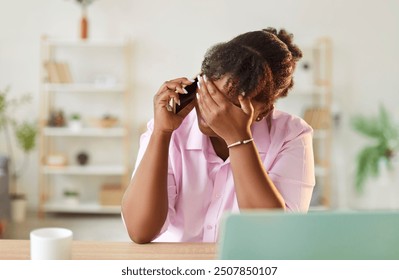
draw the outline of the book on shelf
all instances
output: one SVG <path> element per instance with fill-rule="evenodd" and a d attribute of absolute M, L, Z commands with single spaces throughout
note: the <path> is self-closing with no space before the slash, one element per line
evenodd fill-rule
<path fill-rule="evenodd" d="M 45 63 L 45 68 L 47 72 L 47 76 L 49 84 L 50 83 L 72 83 L 73 81 L 69 66 L 66 62 L 62 62 L 49 61 Z"/>
<path fill-rule="evenodd" d="M 63 83 L 71 83 L 73 82 L 71 74 L 69 67 L 70 66 L 66 63 L 65 62 L 61 63 L 56 63 L 57 66 L 57 70 L 62 84 Z"/>

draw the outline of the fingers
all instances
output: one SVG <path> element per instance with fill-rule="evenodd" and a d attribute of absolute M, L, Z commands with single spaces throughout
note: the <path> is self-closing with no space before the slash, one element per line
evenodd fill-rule
<path fill-rule="evenodd" d="M 187 92 L 184 87 L 193 83 L 194 81 L 184 77 L 182 78 L 178 78 L 173 80 L 167 81 L 161 86 L 154 98 L 157 104 L 161 104 L 162 107 L 166 107 L 169 111 L 173 111 L 175 104 L 180 105 L 180 99 L 179 94 L 186 94 Z"/>
<path fill-rule="evenodd" d="M 176 91 L 177 93 L 186 94 L 187 92 L 184 88 L 184 87 L 193 83 L 194 81 L 189 79 L 185 77 L 181 78 L 179 78 L 172 80 L 164 82 L 164 83 L 159 90 L 158 93 L 168 90 Z"/>
<path fill-rule="evenodd" d="M 232 107 L 233 105 L 239 108 L 247 115 L 252 115 L 254 110 L 253 106 L 251 102 L 250 98 L 244 98 L 245 94 L 244 92 L 238 95 L 238 100 L 239 104 L 228 99 L 226 95 L 222 92 L 219 89 L 215 84 L 204 75 L 203 77 L 198 77 L 199 83 L 198 89 L 200 87 L 199 94 L 199 104 L 201 109 L 205 112 L 209 112 L 214 113 L 218 111 L 230 111 L 231 109 L 236 110 Z"/>
<path fill-rule="evenodd" d="M 254 108 L 250 100 L 251 99 L 245 98 L 241 95 L 239 95 L 238 99 L 240 103 L 241 107 L 242 110 L 248 115 L 252 115 L 254 111 Z"/>
<path fill-rule="evenodd" d="M 215 84 L 204 75 L 203 76 L 201 80 L 201 85 L 204 84 L 204 94 L 209 96 L 214 101 L 216 105 L 221 104 L 223 104 L 223 102 L 229 102 L 229 101 L 223 93 L 217 88 Z"/>
<path fill-rule="evenodd" d="M 180 104 L 179 93 L 176 92 L 172 90 L 166 89 L 165 91 L 161 92 L 158 93 L 154 98 L 154 102 L 157 104 L 161 105 L 161 107 L 165 107 L 168 111 L 173 111 L 174 105 L 174 103 L 179 104 Z"/>
<path fill-rule="evenodd" d="M 212 97 L 209 92 L 205 81 L 202 76 L 198 76 L 198 85 L 197 90 L 198 88 L 198 93 L 197 97 L 199 106 L 204 112 L 211 112 L 217 110 L 218 106 L 218 105 Z"/>

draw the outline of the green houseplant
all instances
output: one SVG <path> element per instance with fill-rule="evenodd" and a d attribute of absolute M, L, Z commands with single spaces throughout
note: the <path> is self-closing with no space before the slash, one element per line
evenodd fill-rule
<path fill-rule="evenodd" d="M 68 123 L 69 128 L 74 131 L 78 131 L 82 129 L 82 119 L 80 114 L 76 113 L 75 113 L 70 116 Z"/>
<path fill-rule="evenodd" d="M 352 127 L 359 133 L 369 138 L 370 144 L 360 150 L 357 156 L 355 185 L 358 192 L 361 193 L 367 179 L 371 177 L 378 177 L 384 164 L 389 169 L 393 168 L 392 162 L 399 147 L 399 130 L 397 125 L 392 120 L 384 106 L 380 105 L 378 116 L 367 117 L 363 116 L 355 116 L 352 120 Z"/>
<path fill-rule="evenodd" d="M 68 205 L 75 205 L 79 204 L 79 197 L 80 195 L 78 191 L 71 189 L 67 189 L 63 191 L 64 198 L 64 202 Z"/>
<path fill-rule="evenodd" d="M 0 131 L 2 131 L 5 139 L 6 154 L 10 160 L 10 193 L 11 201 L 19 201 L 21 205 L 26 199 L 25 195 L 19 188 L 19 184 L 18 180 L 27 168 L 28 160 L 28 156 L 33 149 L 35 148 L 36 144 L 37 128 L 35 124 L 27 122 L 19 123 L 14 117 L 14 110 L 23 104 L 29 102 L 30 98 L 27 94 L 19 98 L 8 98 L 9 88 L 4 89 L 6 90 L 0 90 Z M 19 148 L 23 153 L 24 157 L 19 166 L 16 165 L 17 157 L 15 148 L 14 139 L 16 140 Z M 15 220 L 23 220 L 25 214 L 21 214 L 23 217 L 18 218 Z M 12 204 L 12 210 L 15 208 Z"/>

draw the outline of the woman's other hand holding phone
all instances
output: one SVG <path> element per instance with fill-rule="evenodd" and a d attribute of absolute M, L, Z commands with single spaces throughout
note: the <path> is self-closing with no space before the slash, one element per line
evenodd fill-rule
<path fill-rule="evenodd" d="M 175 104 L 180 104 L 179 94 L 187 94 L 184 87 L 193 83 L 193 81 L 184 77 L 182 78 L 178 78 L 173 80 L 167 81 L 161 86 L 157 93 L 154 97 L 154 132 L 169 133 L 171 134 L 174 130 L 178 128 L 184 119 L 194 107 L 194 102 L 190 103 L 185 107 L 176 115 L 173 111 L 173 105 L 171 105 L 171 98 Z"/>

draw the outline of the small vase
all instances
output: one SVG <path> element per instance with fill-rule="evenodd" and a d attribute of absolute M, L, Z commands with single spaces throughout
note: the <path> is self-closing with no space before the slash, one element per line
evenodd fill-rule
<path fill-rule="evenodd" d="M 82 128 L 82 122 L 79 120 L 71 120 L 68 124 L 68 125 L 71 130 L 75 132 L 79 132 Z"/>
<path fill-rule="evenodd" d="M 87 16 L 86 10 L 85 7 L 82 11 L 82 15 L 80 25 L 80 36 L 82 40 L 84 40 L 88 38 L 88 28 L 89 28 Z"/>
<path fill-rule="evenodd" d="M 77 154 L 76 158 L 80 166 L 81 165 L 86 165 L 88 162 L 89 158 L 88 154 L 84 152 L 81 152 Z"/>
<path fill-rule="evenodd" d="M 64 203 L 69 206 L 74 206 L 79 205 L 79 197 L 77 196 L 66 196 L 64 199 Z"/>

